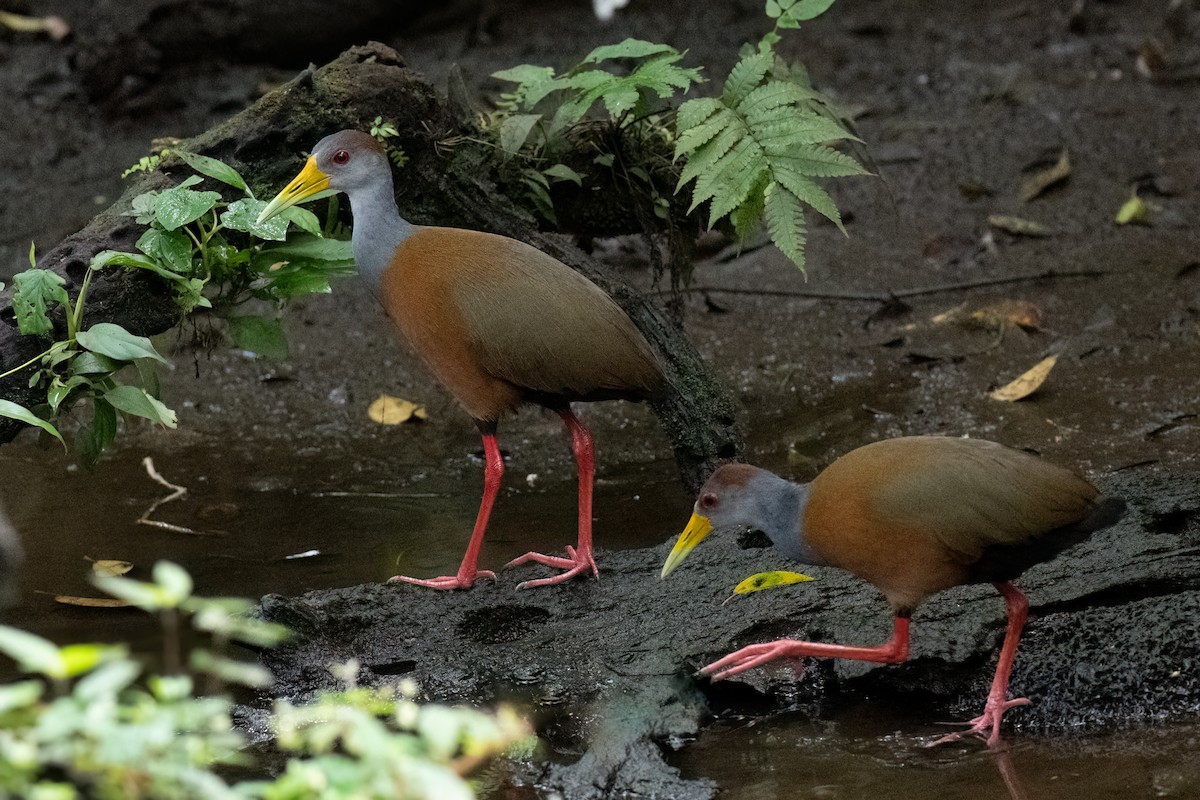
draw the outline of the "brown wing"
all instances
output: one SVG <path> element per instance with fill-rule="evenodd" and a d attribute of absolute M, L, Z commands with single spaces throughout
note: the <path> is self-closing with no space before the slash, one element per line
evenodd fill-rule
<path fill-rule="evenodd" d="M 597 286 L 552 257 L 524 243 L 501 236 L 472 232 L 483 245 L 478 251 L 486 254 L 486 263 L 463 273 L 453 288 L 454 301 L 470 333 L 470 347 L 488 373 L 530 391 L 579 398 L 605 392 L 639 394 L 651 391 L 662 382 L 661 368 L 645 339 L 622 309 Z"/>
<path fill-rule="evenodd" d="M 909 437 L 876 443 L 860 450 L 866 455 L 875 454 L 889 474 L 877 482 L 870 502 L 880 517 L 929 532 L 966 563 L 974 562 L 988 546 L 1019 544 L 1086 518 L 1096 505 L 1099 493 L 1089 482 L 1071 472 L 1026 453 L 984 440 L 935 437 Z"/>

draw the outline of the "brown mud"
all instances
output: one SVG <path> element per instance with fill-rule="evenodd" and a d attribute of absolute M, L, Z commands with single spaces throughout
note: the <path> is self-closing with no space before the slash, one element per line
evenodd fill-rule
<path fill-rule="evenodd" d="M 1076 467 L 1132 507 L 1123 523 L 1025 577 L 1034 613 L 1017 660 L 1013 690 L 1036 701 L 1005 720 L 1034 796 L 1067 797 L 1055 775 L 1088 772 L 1091 795 L 1200 797 L 1200 777 L 1189 766 L 1200 705 L 1200 188 L 1197 12 L 1149 2 L 1086 2 L 1079 13 L 1042 4 L 844 0 L 789 40 L 788 54 L 804 60 L 818 85 L 861 113 L 856 122 L 882 177 L 833 184 L 850 236 L 813 221 L 807 281 L 772 248 L 731 251 L 698 265 L 687 331 L 739 400 L 749 459 L 803 481 L 846 450 L 885 436 L 926 433 L 988 437 Z M 889 669 L 830 663 L 760 670 L 726 686 L 694 683 L 689 672 L 732 646 L 784 635 L 870 643 L 887 635 L 887 612 L 874 591 L 827 570 L 815 582 L 720 604 L 734 583 L 755 570 L 783 567 L 767 552 L 713 539 L 665 583 L 655 574 L 692 501 L 679 488 L 667 441 L 647 408 L 612 403 L 584 410 L 599 444 L 597 524 L 602 581 L 516 594 L 516 573 L 466 594 L 433 595 L 371 584 L 396 572 L 444 575 L 458 563 L 481 483 L 477 438 L 464 414 L 423 373 L 353 280 L 289 312 L 292 356 L 274 365 L 168 333 L 159 343 L 176 351 L 163 398 L 181 414 L 177 433 L 135 428 L 93 475 L 68 469 L 59 455 L 21 440 L 0 450 L 0 495 L 29 553 L 22 603 L 2 618 L 60 638 L 150 636 L 134 618 L 57 607 L 40 591 L 86 593 L 81 556 L 180 560 L 207 594 L 297 593 L 364 582 L 370 585 L 266 603 L 269 614 L 292 620 L 307 636 L 271 660 L 289 694 L 327 685 L 330 658 L 360 657 L 366 680 L 418 677 L 430 697 L 482 703 L 507 697 L 538 713 L 547 750 L 516 769 L 521 780 L 567 796 L 708 797 L 716 782 L 738 797 L 756 785 L 805 796 L 858 797 L 892 784 L 895 796 L 959 797 L 997 781 L 966 747 L 931 756 L 917 746 L 939 720 L 972 717 L 983 700 L 1001 629 L 1002 603 L 985 589 L 960 589 L 930 601 L 914 618 L 914 663 Z M 276 57 L 232 34 L 184 59 L 156 39 L 179 10 L 175 3 L 95 4 L 91 19 L 72 19 L 72 5 L 38 4 L 74 22 L 75 38 L 64 46 L 0 33 L 0 83 L 8 106 L 0 148 L 0 281 L 21 268 L 31 238 L 45 251 L 121 193 L 117 175 L 161 135 L 192 136 L 230 116 L 309 60 L 286 48 Z M 595 24 L 584 3 L 465 4 L 435 16 L 391 18 L 311 56 L 318 61 L 368 37 L 388 42 L 438 86 L 456 62 L 482 95 L 500 88 L 487 74 L 518 62 L 566 65 L 593 46 L 634 35 L 689 49 L 689 61 L 722 75 L 741 44 L 765 30 L 759 3 L 634 3 L 608 29 Z M 573 469 L 556 420 L 528 410 L 500 426 L 510 470 L 483 560 L 492 567 L 531 547 L 549 551 L 572 539 Z M 191 494 L 160 516 L 216 535 L 182 538 L 131 524 L 159 492 L 137 466 L 143 454 Z M 1042 316 L 1038 330 L 973 328 L 932 319 L 1009 300 L 1032 302 Z M 428 404 L 430 422 L 382 429 L 366 421 L 365 407 L 381 390 Z M 1043 388 L 1018 404 L 993 401 L 987 394 L 1052 353 L 1060 359 Z M 1027 168 L 1069 150 L 1072 175 L 1027 204 L 1017 196 Z M 600 242 L 600 256 L 627 280 L 647 285 L 638 243 Z M 1049 274 L 1057 277 L 918 294 L 897 303 L 794 295 L 875 295 Z M 1148 225 L 1117 226 L 1112 219 L 1135 185 L 1156 208 Z M 1053 231 L 1041 239 L 990 228 L 992 213 L 1029 218 Z M 1165 63 L 1145 78 L 1135 64 L 1150 39 Z M 115 42 L 133 43 L 142 57 L 104 60 Z M 1184 725 L 1171 748 L 1153 738 L 1167 721 Z M 1072 745 L 1100 756 L 1048 756 Z"/>

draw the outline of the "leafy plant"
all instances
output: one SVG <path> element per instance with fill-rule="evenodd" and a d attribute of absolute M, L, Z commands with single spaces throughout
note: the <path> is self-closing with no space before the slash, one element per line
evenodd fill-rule
<path fill-rule="evenodd" d="M 408 162 L 408 157 L 401 147 L 389 141 L 400 134 L 394 124 L 384 121 L 381 116 L 377 116 L 374 120 L 370 129 L 369 134 L 376 139 L 383 148 L 392 164 L 398 169 L 403 168 Z"/>
<path fill-rule="evenodd" d="M 805 225 L 804 204 L 814 208 L 845 232 L 835 202 L 813 179 L 857 175 L 866 172 L 854 159 L 830 147 L 828 142 L 855 139 L 843 126 L 829 99 L 812 88 L 803 69 L 787 65 L 773 50 L 783 29 L 793 29 L 826 11 L 834 0 L 767 0 L 767 14 L 776 20 L 775 28 L 762 39 L 756 49 L 748 49 L 729 74 L 720 97 L 695 99 L 684 103 L 678 111 L 675 157 L 686 161 L 677 188 L 694 181 L 691 209 L 709 201 L 709 227 L 727 216 L 739 238 L 744 239 L 764 218 L 773 242 L 802 270 L 804 266 Z"/>
<path fill-rule="evenodd" d="M 392 798 L 469 800 L 473 795 L 463 776 L 476 765 L 529 735 L 527 726 L 509 709 L 494 714 L 413 703 L 416 686 L 357 688 L 357 663 L 336 669 L 348 690 L 321 694 L 310 707 L 278 701 L 270 720 L 280 748 L 291 756 L 278 778 L 232 784 L 215 769 L 232 765 L 264 772 L 249 752 L 244 735 L 232 726 L 232 700 L 221 693 L 226 682 L 263 687 L 271 678 L 261 666 L 233 659 L 226 651 L 233 640 L 261 648 L 278 644 L 286 630 L 251 616 L 249 600 L 195 597 L 190 576 L 179 566 L 162 561 L 154 566 L 152 583 L 113 576 L 94 576 L 96 583 L 114 595 L 161 617 L 164 623 L 168 675 L 149 674 L 121 645 L 75 644 L 62 647 L 19 629 L 0 626 L 0 651 L 33 677 L 0 686 L 0 797 L 65 800 L 84 797 L 117 800 L 205 798 L 270 800 Z M 190 651 L 191 670 L 209 675 L 207 694 L 198 694 L 193 676 L 182 673 L 177 623 L 185 617 L 209 645 Z"/>
<path fill-rule="evenodd" d="M 132 199 L 130 215 L 147 228 L 136 243 L 137 252 L 104 251 L 94 256 L 73 302 L 68 294 L 63 277 L 38 267 L 31 247 L 30 269 L 14 276 L 13 306 L 21 334 L 47 337 L 56 331 L 55 319 L 62 314 L 66 336 L 21 365 L 0 374 L 1 379 L 30 368 L 29 387 L 46 386 L 46 402 L 30 409 L 9 401 L 0 401 L 0 414 L 36 426 L 63 443 L 63 437 L 51 420 L 62 416 L 77 402 L 92 401 L 92 421 L 81 426 L 75 440 L 80 459 L 92 464 L 116 436 L 118 412 L 174 428 L 176 415 L 158 399 L 154 362 L 166 362 L 149 341 L 109 322 L 84 328 L 86 301 L 91 281 L 98 270 L 117 267 L 150 271 L 168 282 L 184 315 L 198 309 L 224 309 L 231 337 L 239 347 L 276 358 L 286 356 L 286 342 L 277 315 L 229 314 L 228 310 L 255 299 L 279 306 L 299 296 L 329 291 L 329 277 L 351 271 L 353 262 L 348 242 L 322 238 L 322 225 L 313 213 L 297 206 L 260 225 L 256 218 L 267 202 L 256 199 L 239 172 L 219 160 L 177 149 L 171 152 L 198 173 L 167 190 L 145 192 Z M 219 192 L 198 190 L 205 176 L 240 191 L 243 196 L 227 202 Z"/>
<path fill-rule="evenodd" d="M 629 163 L 629 154 L 651 152 L 647 147 L 622 147 L 624 141 L 662 140 L 662 127 L 656 111 L 667 111 L 657 104 L 687 90 L 701 79 L 699 69 L 678 66 L 685 54 L 669 46 L 630 38 L 618 44 L 598 47 L 562 76 L 549 67 L 523 65 L 492 74 L 498 79 L 516 84 L 514 91 L 500 95 L 496 112 L 488 119 L 486 130 L 506 160 L 513 159 L 520 163 L 520 181 L 535 209 L 550 222 L 557 222 L 550 187 L 558 182 L 570 182 L 581 188 L 590 180 L 584 170 L 620 171 L 622 180 L 640 182 L 645 193 L 658 197 L 651 164 Z M 594 153 L 587 164 L 568 165 L 563 160 L 569 151 L 576 150 L 581 138 Z M 596 121 L 588 115 L 602 107 L 605 116 Z M 619 64 L 633 63 L 628 70 L 619 70 Z M 661 206 L 654 199 L 650 207 Z"/>

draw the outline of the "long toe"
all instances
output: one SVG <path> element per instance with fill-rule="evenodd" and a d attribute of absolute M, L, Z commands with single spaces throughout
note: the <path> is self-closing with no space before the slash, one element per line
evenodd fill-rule
<path fill-rule="evenodd" d="M 469 576 L 443 576 L 431 579 L 419 579 L 407 576 L 397 575 L 387 580 L 388 584 L 405 583 L 413 585 L 441 590 L 466 589 L 471 588 L 476 581 L 481 578 L 488 578 L 495 582 L 497 577 L 494 572 L 487 570 L 480 570 Z"/>
<path fill-rule="evenodd" d="M 1002 743 L 1000 733 L 1003 714 L 1011 708 L 1031 703 L 1027 698 L 1015 698 L 993 706 L 989 704 L 985 709 L 984 713 L 966 723 L 946 723 L 966 725 L 966 729 L 948 734 L 929 742 L 926 746 L 933 747 L 955 742 L 967 736 L 977 736 L 985 740 L 991 750 L 1001 749 Z"/>
<path fill-rule="evenodd" d="M 521 582 L 517 588 L 524 589 L 560 584 L 575 577 L 589 572 L 598 578 L 598 571 L 594 560 L 590 552 L 579 552 L 573 547 L 566 547 L 568 558 L 553 556 L 530 552 L 512 561 L 506 566 L 513 566 L 532 562 L 564 570 L 561 574 L 551 577 Z"/>

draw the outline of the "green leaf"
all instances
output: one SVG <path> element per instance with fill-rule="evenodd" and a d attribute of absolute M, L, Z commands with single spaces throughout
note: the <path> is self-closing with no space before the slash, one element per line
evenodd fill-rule
<path fill-rule="evenodd" d="M 177 273 L 190 273 L 192 268 L 192 242 L 182 230 L 166 231 L 150 226 L 136 243 L 136 247 L 148 256 L 164 263 Z"/>
<path fill-rule="evenodd" d="M 28 680 L 10 683 L 0 686 L 0 719 L 9 712 L 14 710 L 27 708 L 34 705 L 41 698 L 46 686 L 39 680 Z"/>
<path fill-rule="evenodd" d="M 217 159 L 181 150 L 173 150 L 172 152 L 186 162 L 191 168 L 200 173 L 232 186 L 252 195 L 245 181 L 235 169 Z"/>
<path fill-rule="evenodd" d="M 0 626 L 0 651 L 16 662 L 23 671 L 36 673 L 55 678 L 63 677 L 64 665 L 59 649 L 50 641 L 22 630 L 6 626 Z"/>
<path fill-rule="evenodd" d="M 196 649 L 189 654 L 189 665 L 192 670 L 214 675 L 224 681 L 254 688 L 268 687 L 273 681 L 273 677 L 267 669 L 255 663 L 237 661 L 226 657 L 213 654 L 206 650 Z"/>
<path fill-rule="evenodd" d="M 89 578 L 95 586 L 109 594 L 146 611 L 157 611 L 170 606 L 167 596 L 160 587 L 154 584 L 135 580 L 120 576 L 93 574 Z"/>
<path fill-rule="evenodd" d="M 263 239 L 275 241 L 285 241 L 289 218 L 284 215 L 275 216 L 261 223 L 256 220 L 268 202 L 249 198 L 244 198 L 231 203 L 220 216 L 221 224 L 227 228 L 249 233 Z"/>
<path fill-rule="evenodd" d="M 736 122 L 733 112 L 722 107 L 720 113 L 713 114 L 701 122 L 685 130 L 681 128 L 675 146 L 675 158 L 685 155 L 709 142 L 720 132 Z"/>
<path fill-rule="evenodd" d="M 118 660 L 112 660 L 79 681 L 73 689 L 72 695 L 85 704 L 113 697 L 131 685 L 141 672 L 141 666 L 136 662 L 122 658 Z"/>
<path fill-rule="evenodd" d="M 774 178 L 790 192 L 834 223 L 842 233 L 846 234 L 839 212 L 832 198 L 817 184 L 788 168 L 774 167 L 772 171 Z"/>
<path fill-rule="evenodd" d="M 299 260 L 306 261 L 322 261 L 332 264 L 352 265 L 354 261 L 351 242 L 338 240 L 305 236 L 293 236 L 284 243 L 275 245 L 264 246 L 260 252 L 267 265 L 281 261 Z M 256 263 L 260 260 L 256 257 Z"/>
<path fill-rule="evenodd" d="M 514 155 L 519 152 L 524 145 L 533 129 L 542 118 L 542 114 L 516 114 L 508 117 L 502 122 L 499 131 L 499 143 L 503 151 L 509 155 Z"/>
<path fill-rule="evenodd" d="M 95 465 L 104 451 L 108 448 L 115 439 L 117 426 L 117 413 L 115 408 L 101 397 L 93 398 L 93 415 L 91 423 L 82 425 L 76 435 L 75 440 L 76 451 L 81 461 L 89 467 Z"/>
<path fill-rule="evenodd" d="M 132 361 L 139 358 L 152 358 L 163 363 L 167 363 L 166 359 L 160 356 L 147 337 L 135 336 L 120 326 L 112 323 L 98 323 L 87 330 L 79 332 L 76 337 L 77 344 L 88 350 L 121 361 Z"/>
<path fill-rule="evenodd" d="M 835 0 L 800 0 L 787 10 L 786 15 L 792 19 L 799 21 L 804 21 L 812 19 L 824 13 L 831 7 Z"/>
<path fill-rule="evenodd" d="M 765 215 L 769 233 L 774 244 L 803 272 L 804 262 L 805 226 L 802 206 L 798 198 L 778 184 L 771 184 L 766 191 L 765 206 Z"/>
<path fill-rule="evenodd" d="M 81 375 L 70 376 L 65 382 L 56 374 L 47 391 L 47 401 L 53 411 L 57 411 L 62 404 L 77 387 L 90 383 L 89 379 Z"/>
<path fill-rule="evenodd" d="M 226 319 L 231 337 L 237 347 L 253 352 L 273 360 L 283 360 L 288 354 L 288 345 L 280 320 L 256 315 L 233 316 Z"/>
<path fill-rule="evenodd" d="M 561 83 L 555 79 L 555 71 L 550 67 L 531 65 L 518 66 L 505 70 L 493 73 L 492 77 L 505 81 L 517 83 L 517 95 L 520 99 L 522 108 L 529 110 L 535 106 L 547 95 L 563 87 Z"/>
<path fill-rule="evenodd" d="M 725 108 L 724 104 L 717 98 L 699 98 L 686 101 L 681 105 L 676 113 L 676 122 L 677 130 L 681 133 L 697 125 L 706 120 L 718 110 Z"/>
<path fill-rule="evenodd" d="M 152 223 L 154 219 L 158 193 L 157 191 L 150 191 L 135 196 L 131 202 L 131 211 L 124 214 L 127 216 L 134 216 L 137 223 L 141 225 L 148 225 Z"/>
<path fill-rule="evenodd" d="M 542 170 L 544 175 L 557 181 L 571 181 L 582 188 L 583 176 L 566 165 L 559 163 Z"/>
<path fill-rule="evenodd" d="M 110 404 L 117 410 L 127 414 L 145 418 L 171 429 L 176 428 L 177 421 L 175 412 L 153 397 L 140 387 L 128 385 L 119 385 L 103 394 L 103 400 Z"/>
<path fill-rule="evenodd" d="M 47 313 L 55 302 L 69 311 L 70 301 L 65 288 L 65 279 L 50 270 L 32 268 L 13 275 L 14 286 L 12 303 L 20 332 L 25 335 L 46 335 L 54 329 Z"/>
<path fill-rule="evenodd" d="M 185 180 L 181 185 L 159 193 L 155 200 L 154 214 L 156 222 L 168 231 L 172 231 L 205 215 L 221 200 L 220 194 L 212 191 L 199 192 L 188 188 L 189 182 Z M 199 177 L 194 182 L 199 182 Z"/>
<path fill-rule="evenodd" d="M 110 373 L 115 371 L 123 365 L 106 356 L 88 352 L 82 352 L 72 360 L 69 369 L 69 375 L 101 375 Z"/>
<path fill-rule="evenodd" d="M 163 590 L 170 606 L 177 607 L 190 597 L 194 586 L 191 576 L 179 565 L 169 561 L 163 560 L 156 562 L 152 570 L 152 576 L 156 584 Z"/>
<path fill-rule="evenodd" d="M 726 81 L 723 92 L 722 99 L 729 107 L 735 107 L 751 93 L 762 81 L 775 61 L 772 55 L 754 54 L 743 58 L 735 65 Z"/>
<path fill-rule="evenodd" d="M 326 294 L 331 292 L 329 276 L 335 272 L 322 264 L 302 265 L 292 263 L 268 273 L 267 282 L 263 289 L 264 295 L 263 299 L 286 300 L 318 293 Z"/>
<path fill-rule="evenodd" d="M 581 62 L 585 64 L 594 63 L 609 59 L 622 58 L 641 58 L 662 53 L 678 53 L 675 49 L 668 45 L 630 38 L 626 39 L 620 43 L 598 47 L 589 53 Z"/>
<path fill-rule="evenodd" d="M 285 219 L 306 233 L 319 237 L 322 235 L 321 225 L 317 216 L 312 212 L 307 209 L 298 206 L 294 206 L 284 210 L 281 215 Z"/>
<path fill-rule="evenodd" d="M 104 644 L 68 644 L 59 650 L 62 663 L 63 674 L 57 677 L 73 677 L 90 672 L 99 665 L 126 656 L 127 652 L 123 646 Z"/>
<path fill-rule="evenodd" d="M 12 418 L 43 430 L 58 440 L 65 447 L 65 443 L 61 435 L 53 425 L 37 416 L 28 409 L 11 401 L 0 399 L 0 416 Z"/>

